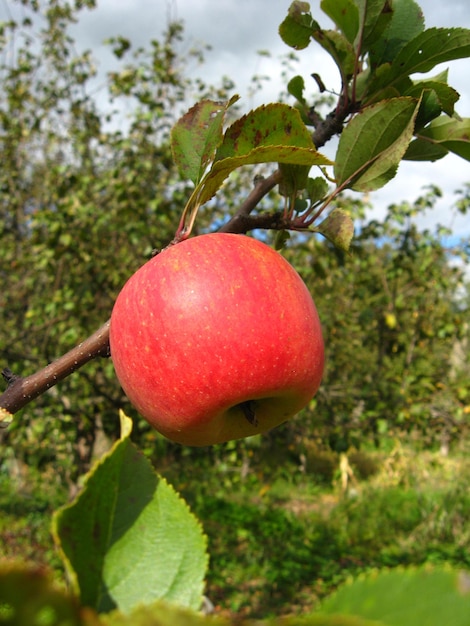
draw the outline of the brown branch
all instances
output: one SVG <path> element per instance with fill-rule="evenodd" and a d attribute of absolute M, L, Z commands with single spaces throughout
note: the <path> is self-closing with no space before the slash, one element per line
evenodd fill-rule
<path fill-rule="evenodd" d="M 242 234 L 246 233 L 254 228 L 251 224 L 252 222 L 251 213 L 261 200 L 265 196 L 281 181 L 281 173 L 279 169 L 268 177 L 258 180 L 253 189 L 240 207 L 235 215 L 224 225 L 219 230 L 219 232 L 235 233 Z M 260 229 L 260 226 L 255 227 Z"/>
<path fill-rule="evenodd" d="M 9 385 L 4 393 L 0 395 L 0 407 L 13 414 L 41 395 L 56 384 L 95 358 L 109 356 L 109 319 L 104 325 L 88 338 L 65 354 L 35 373 L 25 377 L 17 376 L 7 368 L 1 373 Z M 257 205 L 281 180 L 281 173 L 279 169 L 268 177 L 257 182 L 252 190 L 237 212 L 219 231 L 243 234 L 255 229 L 268 229 L 279 230 L 292 228 L 292 223 L 285 219 L 282 213 L 250 215 Z M 346 117 L 352 112 L 348 106 L 339 106 L 318 124 L 312 136 L 316 148 L 321 147 L 336 134 L 340 134 Z"/>
<path fill-rule="evenodd" d="M 25 377 L 17 376 L 7 369 L 3 370 L 2 374 L 8 384 L 6 391 L 0 396 L 0 406 L 13 414 L 33 400 L 91 360 L 100 356 L 109 356 L 109 321 L 84 341 L 56 360 L 37 372 Z"/>

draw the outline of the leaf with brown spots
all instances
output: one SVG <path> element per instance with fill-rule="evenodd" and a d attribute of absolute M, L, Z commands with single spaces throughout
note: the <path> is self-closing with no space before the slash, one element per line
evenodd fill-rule
<path fill-rule="evenodd" d="M 182 177 L 190 180 L 197 185 L 201 180 L 207 168 L 213 159 L 216 150 L 223 138 L 223 125 L 226 112 L 230 106 L 238 100 L 238 96 L 234 96 L 228 102 L 217 102 L 209 100 L 203 100 L 195 105 L 176 123 L 171 132 L 171 142 L 173 157 Z"/>
<path fill-rule="evenodd" d="M 215 161 L 228 158 L 245 156 L 255 149 L 277 146 L 315 149 L 310 133 L 303 122 L 299 112 L 295 109 L 285 104 L 277 103 L 262 106 L 250 112 L 238 120 L 228 128 L 221 144 L 216 152 Z"/>

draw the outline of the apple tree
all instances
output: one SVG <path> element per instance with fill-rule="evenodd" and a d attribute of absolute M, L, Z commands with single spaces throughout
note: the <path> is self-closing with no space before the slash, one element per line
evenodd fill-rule
<path fill-rule="evenodd" d="M 186 80 L 175 65 L 174 46 L 181 34 L 179 25 L 170 25 L 164 43 L 153 42 L 149 55 L 139 49 L 131 62 L 109 76 L 110 99 L 128 97 L 137 109 L 128 131 L 107 130 L 87 87 L 96 70 L 90 52 L 71 58 L 67 28 L 80 8 L 92 9 L 95 2 L 50 2 L 44 7 L 34 0 L 26 1 L 21 27 L 27 32 L 14 56 L 2 64 L 1 137 L 4 159 L 1 171 L 3 260 L 2 277 L 16 288 L 1 295 L 7 326 L 15 340 L 7 343 L 3 376 L 8 386 L 0 398 L 2 424 L 14 435 L 39 423 L 20 410 L 35 400 L 42 418 L 43 449 L 33 451 L 46 458 L 63 434 L 49 404 L 40 406 L 45 392 L 52 394 L 61 418 L 83 443 L 81 455 L 89 462 L 105 420 L 118 439 L 88 474 L 85 485 L 75 500 L 54 515 L 52 530 L 70 581 L 70 596 L 54 588 L 40 572 L 10 567 L 1 572 L 0 618 L 16 624 L 47 623 L 99 624 L 204 623 L 205 618 L 192 612 L 182 613 L 161 601 L 198 611 L 201 607 L 207 563 L 205 539 L 200 525 L 174 490 L 159 476 L 131 439 L 132 421 L 120 410 L 124 398 L 117 386 L 107 388 L 111 371 L 108 315 L 125 280 L 144 264 L 187 249 L 187 244 L 216 231 L 242 237 L 253 231 L 269 231 L 264 238 L 282 249 L 292 232 L 292 247 L 325 237 L 329 254 L 348 254 L 354 234 L 354 216 L 342 199 L 345 191 L 364 193 L 384 187 L 395 175 L 401 160 L 438 160 L 451 151 L 468 160 L 469 119 L 455 113 L 458 94 L 447 82 L 447 72 L 422 77 L 441 63 L 470 56 L 470 32 L 462 28 L 425 28 L 422 13 L 414 0 L 322 1 L 321 8 L 335 24 L 335 30 L 322 28 L 306 2 L 293 1 L 278 32 L 286 44 L 296 50 L 319 44 L 333 57 L 342 83 L 332 110 L 324 112 L 308 99 L 304 78 L 296 75 L 286 86 L 296 106 L 273 102 L 238 117 L 233 87 L 227 80 L 217 89 Z M 379 606 L 370 611 L 370 597 L 389 595 L 392 604 L 412 606 L 404 586 L 418 593 L 426 585 L 449 593 L 445 616 L 457 625 L 468 616 L 468 580 L 455 571 L 415 572 L 357 582 L 352 604 L 346 591 L 324 606 L 323 614 L 305 618 L 311 624 L 399 623 Z M 410 345 L 392 336 L 399 303 L 392 298 L 380 312 L 377 368 L 396 343 L 411 359 L 422 327 L 417 326 Z M 255 179 L 251 188 L 225 211 L 223 197 L 231 175 L 257 164 L 274 164 L 266 176 Z M 408 623 L 441 623 L 433 603 L 408 610 Z M 255 427 L 258 417 L 252 399 L 241 395 L 242 412 L 233 416 Z M 73 380 L 81 380 L 85 394 L 79 410 L 72 408 L 66 389 L 73 389 Z M 130 53 L 131 42 L 118 36 L 109 42 L 118 61 Z M 176 121 L 173 108 L 197 91 L 197 102 Z M 39 21 L 44 55 L 36 55 L 30 29 Z M 322 147 L 335 136 L 340 137 L 334 161 L 321 154 Z M 18 22 L 2 24 L 2 45 L 17 34 Z M 26 366 L 21 372 L 8 366 L 22 351 Z M 365 410 L 373 431 L 378 425 L 377 416 Z M 41 336 L 37 342 L 23 346 L 31 332 Z M 54 295 L 45 306 L 40 295 L 47 289 Z M 145 352 L 133 368 L 146 367 Z M 74 478 L 74 467 L 63 464 L 64 471 Z M 393 268 L 402 270 L 398 249 Z M 47 366 L 40 362 L 43 354 L 53 357 Z M 110 271 L 109 250 L 117 251 Z M 412 381 L 403 380 L 407 394 Z"/>

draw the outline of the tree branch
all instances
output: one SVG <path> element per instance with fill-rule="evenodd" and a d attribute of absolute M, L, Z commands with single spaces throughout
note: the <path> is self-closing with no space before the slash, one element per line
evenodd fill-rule
<path fill-rule="evenodd" d="M 254 187 L 235 215 L 224 225 L 218 230 L 221 232 L 243 234 L 255 228 L 260 228 L 260 226 L 251 226 L 252 222 L 251 213 L 265 195 L 266 195 L 281 181 L 281 173 L 279 169 L 268 177 L 257 181 Z"/>
<path fill-rule="evenodd" d="M 9 370 L 4 368 L 2 374 L 8 385 L 7 389 L 0 397 L 0 407 L 13 414 L 33 400 L 91 360 L 100 356 L 104 357 L 109 356 L 109 320 L 104 325 L 84 341 L 56 360 L 37 372 L 25 377 L 18 376 Z"/>

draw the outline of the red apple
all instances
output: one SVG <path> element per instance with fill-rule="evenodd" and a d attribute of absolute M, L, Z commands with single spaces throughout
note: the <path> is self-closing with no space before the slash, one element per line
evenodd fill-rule
<path fill-rule="evenodd" d="M 312 297 L 298 274 L 282 256 L 264 243 L 243 235 L 216 233 L 194 237 L 168 248 L 141 267 L 128 281 L 117 298 L 111 317 L 110 334 L 111 355 L 118 379 L 130 401 L 150 424 L 169 439 L 183 444 L 201 446 L 215 444 L 264 432 L 292 417 L 308 403 L 320 385 L 324 364 L 324 350 L 320 323 Z"/>

